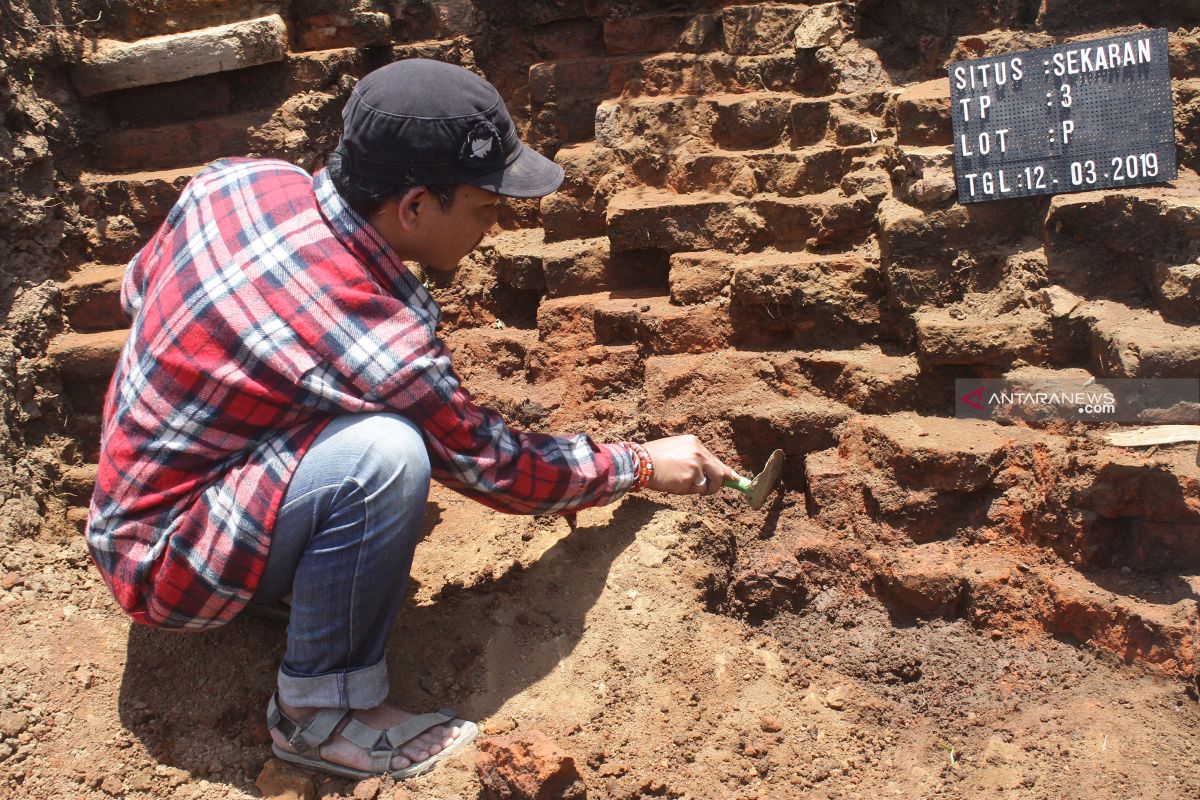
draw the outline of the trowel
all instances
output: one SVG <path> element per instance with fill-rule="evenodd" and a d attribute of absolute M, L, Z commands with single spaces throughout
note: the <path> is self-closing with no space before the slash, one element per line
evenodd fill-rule
<path fill-rule="evenodd" d="M 760 509 L 765 502 L 766 498 L 774 487 L 779 478 L 784 460 L 784 454 L 782 450 L 777 449 L 771 455 L 762 471 L 751 479 L 739 476 L 734 479 L 727 479 L 723 481 L 724 486 L 744 492 L 752 509 Z"/>

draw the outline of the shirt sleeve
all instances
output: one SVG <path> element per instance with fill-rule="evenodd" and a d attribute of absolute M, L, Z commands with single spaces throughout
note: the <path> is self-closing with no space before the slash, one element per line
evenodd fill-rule
<path fill-rule="evenodd" d="M 436 335 L 437 310 L 433 300 L 408 302 L 381 292 L 375 283 L 365 280 L 358 283 L 332 284 L 310 296 L 294 323 L 301 338 L 311 343 L 331 377 L 373 406 L 382 406 L 407 417 L 424 431 L 435 478 L 451 487 L 497 510 L 525 514 L 562 513 L 615 501 L 636 483 L 635 455 L 627 444 L 597 444 L 586 435 L 558 436 L 513 430 L 496 411 L 475 404 L 452 368 L 449 350 Z"/>

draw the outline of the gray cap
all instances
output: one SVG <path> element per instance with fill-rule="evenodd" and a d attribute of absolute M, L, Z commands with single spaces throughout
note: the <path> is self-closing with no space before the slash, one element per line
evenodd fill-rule
<path fill-rule="evenodd" d="M 424 59 L 398 61 L 367 74 L 357 85 L 343 111 L 344 133 L 335 153 L 347 173 L 374 181 L 407 185 L 429 185 L 466 183 L 507 196 L 524 198 L 545 196 L 557 189 L 565 177 L 561 167 L 523 144 L 500 95 L 490 83 L 460 66 Z"/>

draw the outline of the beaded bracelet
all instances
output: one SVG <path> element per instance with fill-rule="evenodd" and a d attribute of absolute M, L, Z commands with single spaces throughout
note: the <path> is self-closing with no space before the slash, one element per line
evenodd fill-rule
<path fill-rule="evenodd" d="M 643 444 L 630 442 L 628 443 L 634 454 L 635 468 L 637 472 L 637 481 L 630 491 L 638 491 L 646 488 L 652 478 L 654 471 L 654 464 Z"/>

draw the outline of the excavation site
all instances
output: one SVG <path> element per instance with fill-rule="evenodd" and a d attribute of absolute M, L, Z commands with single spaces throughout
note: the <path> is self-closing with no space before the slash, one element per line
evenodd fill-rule
<path fill-rule="evenodd" d="M 717 0 L 0 0 L 0 799 L 567 800 L 1200 799 L 1200 76 L 1200 5 L 1190 0 L 860 0 L 752 3 Z M 172 224 L 211 244 L 213 230 L 189 223 L 180 196 L 218 159 L 278 159 L 316 176 L 340 144 L 344 109 L 367 74 L 410 58 L 455 64 L 495 86 L 525 147 L 562 167 L 562 185 L 546 195 L 502 198 L 496 223 L 452 271 L 406 262 L 405 276 L 440 307 L 439 336 L 465 391 L 516 430 L 640 445 L 690 434 L 739 475 L 753 480 L 780 450 L 781 467 L 754 490 L 675 494 L 646 487 L 571 513 L 507 514 L 437 481 L 436 463 L 403 604 L 385 648 L 389 702 L 417 714 L 448 708 L 478 726 L 478 737 L 416 777 L 330 775 L 280 758 L 267 713 L 292 623 L 248 609 L 202 631 L 139 623 L 121 608 L 92 547 L 105 468 L 106 395 L 127 343 L 143 331 L 127 276 Z M 1032 409 L 1013 398 L 993 409 L 975 386 L 1043 391 L 1166 387 L 1181 399 L 1121 419 Z M 283 334 L 291 308 L 247 325 L 246 353 Z M 1031 114 L 1048 116 L 1036 161 L 1019 133 Z M 487 156 L 487 137 L 469 140 L 463 163 Z M 267 254 L 280 240 L 242 242 Z M 230 216 L 255 216 L 234 196 Z M 133 403 L 132 381 L 111 396 Z"/>

